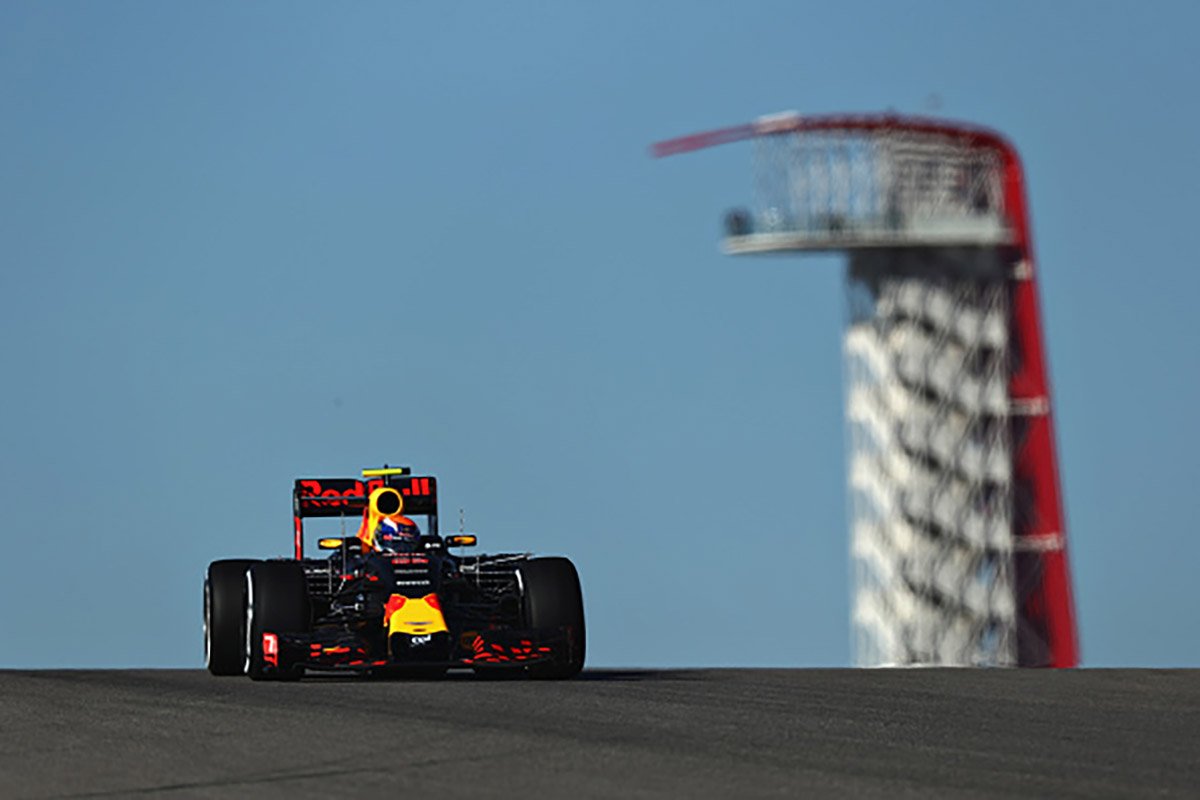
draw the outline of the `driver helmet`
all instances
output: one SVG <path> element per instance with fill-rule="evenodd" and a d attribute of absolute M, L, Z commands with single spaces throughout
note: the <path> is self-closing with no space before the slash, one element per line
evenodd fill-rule
<path fill-rule="evenodd" d="M 417 525 L 411 520 L 405 517 L 385 517 L 380 520 L 374 536 L 374 542 L 377 549 L 383 552 L 404 552 L 413 550 L 420 541 L 420 531 Z"/>

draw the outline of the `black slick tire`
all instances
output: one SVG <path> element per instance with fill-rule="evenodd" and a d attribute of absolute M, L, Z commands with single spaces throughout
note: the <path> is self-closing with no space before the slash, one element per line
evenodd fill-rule
<path fill-rule="evenodd" d="M 204 622 L 205 666 L 215 676 L 243 675 L 245 656 L 244 608 L 245 596 L 245 571 L 254 561 L 245 559 L 213 561 L 208 568 L 204 584 Z"/>
<path fill-rule="evenodd" d="M 310 630 L 311 619 L 306 578 L 302 566 L 298 562 L 272 561 L 253 564 L 245 572 L 246 599 L 245 626 L 245 672 L 252 680 L 293 680 L 301 677 L 304 669 L 285 663 L 285 653 L 277 653 L 278 664 L 275 668 L 267 664 L 263 651 L 263 633 L 271 633 L 281 637 L 287 634 L 302 634 Z"/>
<path fill-rule="evenodd" d="M 557 628 L 566 630 L 567 640 L 565 651 L 559 659 L 549 663 L 532 665 L 528 669 L 529 675 L 536 679 L 564 679 L 576 676 L 583 668 L 586 652 L 586 635 L 582 593 L 576 569 L 570 560 L 560 557 L 530 559 L 519 567 L 521 584 L 523 588 L 523 610 L 525 624 L 531 628 Z"/>

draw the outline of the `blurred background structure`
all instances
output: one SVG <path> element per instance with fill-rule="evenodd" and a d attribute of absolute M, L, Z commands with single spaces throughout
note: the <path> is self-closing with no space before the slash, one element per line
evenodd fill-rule
<path fill-rule="evenodd" d="M 1021 163 L 1013 146 L 992 131 L 938 120 L 884 116 L 807 117 L 782 113 L 745 125 L 663 142 L 655 150 L 663 156 L 746 138 L 755 143 L 755 202 L 753 208 L 728 213 L 725 246 L 728 253 L 845 252 L 849 314 L 845 337 L 851 553 L 854 565 L 853 614 L 856 662 L 865 666 L 921 664 L 1072 667 L 1079 659 L 1051 412 L 1051 401 Z"/>

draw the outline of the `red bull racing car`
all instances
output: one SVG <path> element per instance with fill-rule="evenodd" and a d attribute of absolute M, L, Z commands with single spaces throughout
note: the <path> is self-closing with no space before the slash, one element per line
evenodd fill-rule
<path fill-rule="evenodd" d="M 246 675 L 255 680 L 296 680 L 310 670 L 433 675 L 467 667 L 478 673 L 522 673 L 534 678 L 565 679 L 580 673 L 585 659 L 585 630 L 582 597 L 577 571 L 568 558 L 507 554 L 463 556 L 450 549 L 475 545 L 475 535 L 440 536 L 438 530 L 436 478 L 412 475 L 407 467 L 363 471 L 363 479 L 298 479 L 293 490 L 294 558 L 269 560 L 229 559 L 210 563 L 204 584 L 204 631 L 206 667 L 214 675 Z M 304 556 L 304 519 L 336 516 L 358 524 L 357 534 L 319 539 L 322 558 Z"/>

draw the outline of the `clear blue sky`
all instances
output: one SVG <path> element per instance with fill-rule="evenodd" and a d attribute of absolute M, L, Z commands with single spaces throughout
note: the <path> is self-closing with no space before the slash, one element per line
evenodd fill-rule
<path fill-rule="evenodd" d="M 840 336 L 844 320 L 841 266 L 835 258 L 734 260 L 717 252 L 721 212 L 750 197 L 749 145 L 661 161 L 647 157 L 650 142 L 782 110 L 931 112 L 1001 129 L 1025 155 L 1039 263 L 1084 660 L 1091 665 L 1200 665 L 1197 571 L 1200 555 L 1196 233 L 1200 216 L 1200 60 L 1194 4 L 896 3 L 56 3 L 8 2 L 0 6 L 0 488 L 6 556 L 0 560 L 0 666 L 195 665 L 201 661 L 200 590 L 204 567 L 215 557 L 284 555 L 290 543 L 290 483 L 298 475 L 338 475 L 390 460 L 438 474 L 448 518 L 462 505 L 485 549 L 527 549 L 573 556 L 585 581 L 593 665 L 840 665 L 850 663 Z"/>

